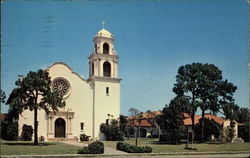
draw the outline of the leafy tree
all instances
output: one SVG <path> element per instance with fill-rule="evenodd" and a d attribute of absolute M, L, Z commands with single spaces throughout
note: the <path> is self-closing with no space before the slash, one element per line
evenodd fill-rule
<path fill-rule="evenodd" d="M 135 139 L 136 137 L 135 141 L 135 145 L 137 146 L 138 140 L 138 136 L 137 131 L 138 131 L 139 131 L 139 135 L 140 133 L 140 128 L 141 122 L 143 119 L 142 111 L 141 113 L 138 109 L 134 108 L 130 108 L 129 111 L 130 112 L 132 117 L 130 117 L 129 124 L 132 131 L 132 125 L 137 125 L 137 123 L 139 127 L 138 130 L 137 130 L 135 130 Z"/>
<path fill-rule="evenodd" d="M 236 130 L 235 129 L 235 124 L 234 120 L 236 120 L 237 116 L 237 115 L 239 108 L 236 104 L 232 103 L 226 103 L 222 105 L 222 107 L 225 117 L 230 120 L 230 128 L 228 128 L 227 136 L 229 139 L 229 141 L 232 141 L 234 137 L 234 134 Z"/>
<path fill-rule="evenodd" d="M 4 119 L 5 120 L 1 121 L 1 138 L 5 140 L 17 140 L 18 134 L 18 126 L 17 122 L 9 122 L 8 120 Z"/>
<path fill-rule="evenodd" d="M 198 77 L 199 96 L 202 101 L 201 105 L 200 103 L 200 108 L 202 113 L 201 122 L 201 127 L 200 125 L 201 131 L 201 136 L 200 138 L 201 142 L 204 142 L 204 128 L 206 128 L 205 125 L 205 113 L 208 109 L 209 110 L 215 113 L 219 110 L 220 106 L 218 102 L 219 92 L 218 94 L 217 88 L 218 82 L 219 84 L 222 80 L 222 71 L 218 69 L 219 68 L 212 64 L 202 64 L 201 67 L 201 75 L 199 79 Z"/>
<path fill-rule="evenodd" d="M 34 111 L 34 145 L 38 145 L 38 138 L 37 134 L 38 126 L 37 116 L 38 114 L 38 110 L 41 109 L 45 110 L 47 112 L 52 111 L 57 112 L 59 107 L 60 108 L 65 106 L 65 102 L 62 101 L 62 96 L 60 96 L 57 92 L 53 92 L 50 86 L 51 86 L 51 80 L 47 71 L 41 70 L 36 71 L 38 72 L 34 72 L 30 71 L 27 75 L 26 77 L 20 78 L 15 83 L 17 87 L 12 92 L 7 102 L 10 106 L 12 108 L 18 111 L 19 114 L 21 114 L 23 110 L 30 109 L 28 110 Z"/>
<path fill-rule="evenodd" d="M 119 127 L 120 125 L 120 129 L 126 136 L 127 134 L 127 129 L 126 131 L 128 120 L 127 122 L 127 117 L 123 115 L 120 115 L 119 120 L 119 125 L 120 123 Z"/>
<path fill-rule="evenodd" d="M 209 110 L 216 114 L 220 109 L 224 105 L 233 103 L 233 94 L 237 88 L 236 86 L 226 80 L 223 80 L 222 76 L 222 72 L 219 68 L 212 64 L 193 63 L 192 65 L 188 64 L 179 68 L 176 78 L 177 83 L 174 86 L 173 91 L 176 93 L 177 97 L 180 96 L 185 97 L 187 101 L 186 106 L 187 106 L 186 111 L 191 116 L 192 124 L 192 129 L 194 129 L 194 118 L 197 108 L 200 108 L 202 113 L 201 140 L 202 143 L 204 140 L 204 128 L 205 122 L 204 124 L 205 112 Z"/>
<path fill-rule="evenodd" d="M 237 116 L 236 121 L 240 123 L 250 122 L 250 109 L 248 108 L 240 108 L 237 113 Z"/>
<path fill-rule="evenodd" d="M 171 100 L 169 106 L 167 105 L 163 108 L 161 116 L 160 114 L 157 121 L 163 130 L 164 128 L 165 130 L 166 138 L 167 140 L 165 141 L 168 141 L 173 144 L 180 144 L 181 140 L 181 137 L 184 131 L 183 130 L 183 109 L 182 98 L 180 98 L 176 97 L 175 99 Z"/>
<path fill-rule="evenodd" d="M 0 124 L 1 130 L 1 138 L 5 140 L 16 140 L 18 136 L 18 125 L 17 121 L 18 119 L 18 115 L 17 110 L 12 108 L 13 107 L 10 107 L 7 114 L 5 116 L 3 121 L 1 121 L 1 126 Z"/>
<path fill-rule="evenodd" d="M 220 95 L 219 102 L 223 111 L 222 113 L 224 114 L 227 119 L 234 120 L 237 118 L 237 115 L 239 108 L 234 102 L 234 100 L 233 95 L 237 88 L 237 87 L 232 84 L 234 83 L 231 83 L 226 80 L 221 82 L 218 85 L 218 91 Z"/>
<path fill-rule="evenodd" d="M 129 111 L 131 114 L 131 116 L 137 116 L 135 115 L 139 114 L 139 110 L 135 108 L 130 108 Z"/>
<path fill-rule="evenodd" d="M 6 96 L 4 91 L 2 90 L 0 90 L 0 99 L 1 103 L 5 103 L 5 100 Z"/>
<path fill-rule="evenodd" d="M 205 118 L 204 121 L 204 140 L 207 141 L 211 138 L 212 134 L 213 135 L 216 137 L 214 138 L 218 138 L 220 134 L 220 124 L 219 124 L 212 119 Z M 202 124 L 202 119 L 200 119 L 198 124 L 195 126 L 194 130 L 196 134 L 195 137 L 196 140 L 201 140 L 202 134 L 201 128 Z"/>
<path fill-rule="evenodd" d="M 238 136 L 242 138 L 245 142 L 250 142 L 250 122 L 245 122 L 243 126 L 238 126 Z"/>
<path fill-rule="evenodd" d="M 120 130 L 119 122 L 117 120 L 113 119 L 110 124 L 106 123 L 107 124 L 103 123 L 100 126 L 100 131 L 105 135 L 106 139 L 106 140 L 113 141 L 122 141 L 123 139 L 124 134 L 123 131 Z"/>
<path fill-rule="evenodd" d="M 200 63 L 193 63 L 192 65 L 188 64 L 184 66 L 182 66 L 178 69 L 178 73 L 176 77 L 176 84 L 174 84 L 173 92 L 179 97 L 185 98 L 186 102 L 185 107 L 186 105 L 186 112 L 190 115 L 192 122 L 192 129 L 194 129 L 194 120 L 195 114 L 198 108 L 201 104 L 200 91 L 199 85 L 198 85 L 200 80 L 201 80 L 202 73 L 201 67 L 202 69 L 202 64 Z"/>

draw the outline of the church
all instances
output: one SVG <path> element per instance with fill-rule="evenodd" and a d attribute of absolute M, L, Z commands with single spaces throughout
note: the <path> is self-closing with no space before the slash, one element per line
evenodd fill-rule
<path fill-rule="evenodd" d="M 38 110 L 38 138 L 43 137 L 47 140 L 52 140 L 56 138 L 75 139 L 79 139 L 80 135 L 84 133 L 92 138 L 99 139 L 105 139 L 104 135 L 100 132 L 100 124 L 106 122 L 106 120 L 112 118 L 117 119 L 120 114 L 120 84 L 121 80 L 118 76 L 118 57 L 114 47 L 114 40 L 113 35 L 103 27 L 95 36 L 93 40 L 94 44 L 94 50 L 88 58 L 89 62 L 89 78 L 85 79 L 71 69 L 66 63 L 60 62 L 55 63 L 47 68 L 52 82 L 52 90 L 57 92 L 62 95 L 66 104 L 64 108 L 59 109 L 59 111 L 55 113 L 52 111 L 47 113 L 43 110 Z M 24 124 L 33 126 L 34 120 L 34 111 L 25 110 L 19 118 L 19 135 L 21 135 L 22 127 Z"/>

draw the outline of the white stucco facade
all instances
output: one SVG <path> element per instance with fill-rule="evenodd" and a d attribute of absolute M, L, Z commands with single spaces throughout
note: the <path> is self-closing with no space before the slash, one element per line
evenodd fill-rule
<path fill-rule="evenodd" d="M 120 114 L 120 78 L 118 78 L 118 57 L 114 48 L 114 40 L 111 33 L 104 29 L 103 29 L 98 32 L 94 38 L 94 52 L 89 57 L 89 79 L 84 79 L 72 70 L 66 63 L 58 62 L 48 67 L 49 76 L 51 77 L 52 85 L 52 89 L 62 93 L 66 106 L 55 113 L 51 112 L 47 113 L 43 110 L 39 110 L 38 115 L 38 137 L 42 136 L 47 140 L 55 138 L 79 138 L 80 134 L 84 133 L 93 138 L 104 139 L 103 135 L 100 131 L 100 124 L 105 123 L 108 118 L 108 115 L 114 118 L 118 118 Z M 19 135 L 21 135 L 23 124 L 32 125 L 34 124 L 34 111 L 25 110 L 19 118 Z"/>

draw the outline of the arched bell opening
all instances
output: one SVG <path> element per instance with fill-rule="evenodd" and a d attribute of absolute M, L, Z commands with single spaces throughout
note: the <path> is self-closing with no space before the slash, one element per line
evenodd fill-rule
<path fill-rule="evenodd" d="M 109 45 L 106 43 L 104 43 L 103 46 L 103 54 L 109 54 Z"/>
<path fill-rule="evenodd" d="M 111 77 L 111 65 L 107 60 L 105 63 L 104 61 L 103 68 L 103 72 L 105 77 Z"/>

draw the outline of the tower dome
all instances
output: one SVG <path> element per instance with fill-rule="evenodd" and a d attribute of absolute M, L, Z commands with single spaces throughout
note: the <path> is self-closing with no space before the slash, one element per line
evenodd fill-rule
<path fill-rule="evenodd" d="M 110 32 L 103 28 L 104 29 L 102 29 L 97 33 L 95 37 L 100 37 L 113 38 L 112 34 Z"/>

